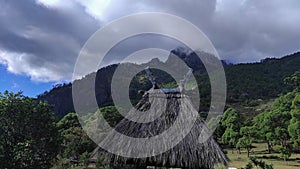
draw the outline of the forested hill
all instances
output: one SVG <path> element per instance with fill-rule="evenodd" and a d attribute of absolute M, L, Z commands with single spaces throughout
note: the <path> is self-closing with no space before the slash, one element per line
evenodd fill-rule
<path fill-rule="evenodd" d="M 294 72 L 300 70 L 300 52 L 299 52 L 278 59 L 274 58 L 268 58 L 261 61 L 257 63 L 252 63 L 232 65 L 225 68 L 226 74 L 227 83 L 228 91 L 228 99 L 230 102 L 235 101 L 239 101 L 244 98 L 255 99 L 267 99 L 276 97 L 281 94 L 292 90 L 292 87 L 285 84 L 284 80 L 287 76 L 291 76 Z"/>
<path fill-rule="evenodd" d="M 226 74 L 228 91 L 227 96 L 227 103 L 242 103 L 259 99 L 265 100 L 274 98 L 281 94 L 291 90 L 291 89 L 288 85 L 284 84 L 284 78 L 293 74 L 295 71 L 300 70 L 300 52 L 280 58 L 281 59 L 271 58 L 265 59 L 257 63 L 232 64 L 228 65 L 223 62 Z M 65 84 L 63 85 L 59 85 L 48 91 L 38 96 L 38 100 L 43 100 L 54 105 L 55 114 L 61 117 L 70 112 L 74 111 L 72 100 L 72 84 Z M 93 73 L 81 79 L 73 82 L 79 84 L 89 83 L 89 79 L 96 76 L 96 84 L 97 88 L 95 90 L 99 107 L 103 107 L 108 105 L 112 105 L 110 86 L 112 76 L 118 65 L 112 65 L 100 69 L 97 73 Z M 209 95 L 210 87 L 206 72 L 204 67 L 200 60 L 196 58 L 194 52 L 187 53 L 182 50 L 182 48 L 178 48 L 170 52 L 177 55 L 191 67 L 195 70 L 194 73 L 199 82 L 202 103 L 202 111 L 205 111 L 209 105 Z M 135 103 L 141 96 L 141 90 L 147 90 L 152 86 L 143 73 L 140 73 L 137 77 L 132 80 L 129 93 L 133 103 Z M 174 81 L 168 74 L 160 72 L 159 74 L 155 69 L 153 73 L 157 76 L 157 80 L 167 86 L 174 86 Z M 86 95 L 92 94 L 93 89 L 86 88 L 82 88 L 82 92 L 86 93 Z M 155 64 L 165 64 L 154 58 L 148 65 Z M 126 66 L 141 68 L 146 65 L 127 64 Z M 171 57 L 165 62 L 172 62 Z M 212 57 L 206 54 L 207 59 Z M 88 107 L 88 99 L 86 104 Z"/>

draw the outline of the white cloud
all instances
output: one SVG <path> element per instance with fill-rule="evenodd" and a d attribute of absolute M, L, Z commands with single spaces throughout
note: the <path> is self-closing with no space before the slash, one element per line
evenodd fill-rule
<path fill-rule="evenodd" d="M 111 0 L 36 0 L 38 4 L 44 5 L 45 6 L 49 8 L 54 8 L 62 10 L 71 9 L 75 7 L 73 6 L 80 5 L 84 8 L 84 10 L 85 12 L 96 19 L 100 21 L 105 20 L 105 13 L 104 13 Z"/>
<path fill-rule="evenodd" d="M 66 80 L 67 72 L 69 70 L 65 70 L 64 64 L 56 63 L 55 64 L 47 62 L 42 65 L 34 64 L 31 63 L 30 60 L 38 60 L 35 56 L 23 53 L 16 53 L 0 50 L 0 60 L 5 60 L 5 63 L 9 72 L 16 74 L 29 76 L 33 81 L 44 82 L 50 82 L 48 81 L 57 82 L 62 82 Z M 70 72 L 68 76 L 70 77 Z"/>
<path fill-rule="evenodd" d="M 72 5 L 73 2 L 69 0 L 36 0 L 37 3 L 45 6 L 51 8 L 66 8 L 68 6 Z"/>
<path fill-rule="evenodd" d="M 85 11 L 89 14 L 97 19 L 102 20 L 106 19 L 105 18 L 105 10 L 109 4 L 110 2 L 110 0 L 77 0 L 81 5 L 85 7 Z"/>
<path fill-rule="evenodd" d="M 190 21 L 199 27 L 212 41 L 220 55 L 224 59 L 237 62 L 257 61 L 267 56 L 282 56 L 299 50 L 300 38 L 300 2 L 297 0 L 274 0 L 270 1 L 266 0 L 172 0 L 168 1 L 156 0 L 54 0 L 19 1 L 14 0 L 8 1 L 0 1 L 1 8 L 0 15 L 0 64 L 5 65 L 10 72 L 30 76 L 32 80 L 39 81 L 53 81 L 57 82 L 71 79 L 74 64 L 78 55 L 79 51 L 86 41 L 96 30 L 110 21 L 122 16 L 138 12 L 166 12 L 180 16 Z M 129 51 L 136 48 L 143 47 L 142 42 L 132 41 L 131 46 L 127 43 L 116 55 L 120 56 Z M 158 46 L 164 42 L 162 42 L 146 42 Z M 114 61 L 119 58 L 110 58 Z M 142 27 L 148 24 L 141 24 Z M 144 46 L 153 47 L 148 45 Z"/>

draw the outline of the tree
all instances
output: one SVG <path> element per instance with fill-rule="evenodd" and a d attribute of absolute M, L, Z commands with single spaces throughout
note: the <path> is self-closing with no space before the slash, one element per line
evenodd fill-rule
<path fill-rule="evenodd" d="M 89 160 L 90 154 L 88 152 L 84 152 L 84 153 L 80 155 L 80 160 L 82 164 L 85 168 L 87 168 L 89 164 Z"/>
<path fill-rule="evenodd" d="M 247 164 L 246 169 L 247 169 L 247 168 L 247 166 L 249 166 L 248 168 L 253 168 L 252 163 L 256 166 L 256 168 L 260 167 L 262 169 L 273 169 L 273 165 L 271 164 L 266 163 L 266 162 L 261 160 L 257 160 L 257 158 L 255 157 L 251 157 L 249 158 L 250 160 L 248 164 Z"/>
<path fill-rule="evenodd" d="M 288 127 L 288 130 L 291 137 L 291 139 L 294 143 L 295 146 L 298 146 L 298 150 L 299 150 L 300 140 L 300 93 L 297 93 L 297 94 L 292 103 L 292 107 L 291 114 L 292 118 Z"/>
<path fill-rule="evenodd" d="M 222 117 L 221 124 L 222 126 L 226 128 L 224 133 L 222 136 L 222 142 L 225 144 L 227 144 L 232 147 L 232 150 L 235 147 L 239 137 L 239 132 L 241 125 L 242 118 L 238 111 L 232 108 L 228 108 L 224 113 Z"/>
<path fill-rule="evenodd" d="M 123 117 L 118 111 L 116 107 L 112 106 L 106 106 L 108 107 L 104 107 L 100 109 L 100 111 L 105 119 L 109 124 L 111 127 L 115 127 L 123 118 Z M 122 108 L 121 111 L 123 111 Z"/>
<path fill-rule="evenodd" d="M 77 117 L 77 114 L 75 113 L 69 113 L 63 117 L 57 124 L 58 127 L 60 131 L 66 130 L 72 127 L 79 127 L 81 126 Z"/>
<path fill-rule="evenodd" d="M 287 162 L 287 159 L 291 156 L 291 152 L 290 151 L 287 147 L 279 146 L 278 149 L 280 153 L 281 156 L 284 160 L 285 161 Z"/>
<path fill-rule="evenodd" d="M 225 144 L 229 145 L 232 149 L 232 154 L 233 152 L 233 148 L 235 147 L 238 140 L 239 133 L 238 132 L 234 131 L 232 127 L 228 127 L 228 129 L 227 127 L 223 135 L 222 136 L 222 142 Z"/>
<path fill-rule="evenodd" d="M 225 131 L 225 129 L 221 124 L 222 115 L 217 115 L 217 116 L 212 118 L 207 122 L 207 126 L 210 128 L 215 128 L 215 130 L 213 134 L 214 138 L 216 139 L 221 138 Z M 202 117 L 201 114 L 200 116 Z"/>
<path fill-rule="evenodd" d="M 62 139 L 63 144 L 62 157 L 72 159 L 76 161 L 80 160 L 80 156 L 84 153 L 86 152 L 90 152 L 94 149 L 96 145 L 90 139 L 83 129 L 81 127 L 76 114 L 74 113 L 69 113 L 57 123 Z"/>
<path fill-rule="evenodd" d="M 255 137 L 255 138 L 263 140 L 267 143 L 268 151 L 270 153 L 271 153 L 273 144 L 272 145 L 273 135 L 269 122 L 270 124 L 270 118 L 269 116 L 271 115 L 270 112 L 267 111 L 259 114 L 253 118 L 253 125 L 255 132 L 256 130 Z"/>
<path fill-rule="evenodd" d="M 295 92 L 291 92 L 276 99 L 271 109 L 266 111 L 259 115 L 254 118 L 253 123 L 254 121 L 254 126 L 258 132 L 256 132 L 256 136 L 261 136 L 259 137 L 267 141 L 269 149 L 270 151 L 273 144 L 277 144 L 281 145 L 285 147 L 287 146 L 287 142 L 290 138 L 288 130 L 288 126 L 290 125 L 291 113 L 290 114 L 292 103 L 292 102 L 295 96 Z"/>
<path fill-rule="evenodd" d="M 249 126 L 245 126 L 240 129 L 240 134 L 242 137 L 238 139 L 237 145 L 236 143 L 237 148 L 245 148 L 247 151 L 247 155 L 249 158 L 250 154 L 250 153 L 252 146 L 254 134 L 254 128 Z"/>
<path fill-rule="evenodd" d="M 288 77 L 284 79 L 285 83 L 292 85 L 293 87 L 296 91 L 300 91 L 300 71 L 296 71 L 294 74 L 289 77 Z"/>
<path fill-rule="evenodd" d="M 269 126 L 273 134 L 272 138 L 273 138 L 274 143 L 279 144 L 284 147 L 286 148 L 287 146 L 287 142 L 290 138 L 288 130 L 288 126 L 290 125 L 291 116 L 291 112 L 292 102 L 295 97 L 295 92 L 291 92 L 284 95 L 275 100 L 274 104 L 272 108 L 269 113 Z"/>
<path fill-rule="evenodd" d="M 50 168 L 51 165 L 58 152 L 57 148 L 59 144 L 58 137 L 58 131 L 55 124 L 55 118 L 52 112 L 52 106 L 41 102 L 37 103 L 34 99 L 23 96 L 22 92 L 16 93 L 16 94 L 5 91 L 2 95 L 0 92 L 0 157 L 1 159 L 0 168 L 39 168 L 43 169 Z"/>
<path fill-rule="evenodd" d="M 236 129 L 238 129 L 241 125 L 241 121 L 243 120 L 242 117 L 238 111 L 233 108 L 228 108 L 224 113 L 222 117 L 222 121 L 221 122 L 222 126 L 228 127 L 232 126 Z"/>

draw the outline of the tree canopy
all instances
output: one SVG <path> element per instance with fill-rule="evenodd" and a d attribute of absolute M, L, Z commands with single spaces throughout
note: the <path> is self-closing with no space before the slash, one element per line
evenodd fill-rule
<path fill-rule="evenodd" d="M 21 92 L 14 94 L 6 91 L 2 95 L 0 92 L 0 160 L 1 158 L 0 168 L 22 168 L 27 169 L 37 168 L 46 169 L 50 168 L 54 159 L 58 153 L 58 131 L 55 122 L 55 118 L 52 112 L 52 106 L 41 102 L 38 103 L 33 99 L 23 96 Z"/>

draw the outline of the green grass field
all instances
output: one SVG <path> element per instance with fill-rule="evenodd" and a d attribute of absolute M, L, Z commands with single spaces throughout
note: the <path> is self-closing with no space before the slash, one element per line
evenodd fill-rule
<path fill-rule="evenodd" d="M 271 154 L 267 153 L 267 145 L 262 143 L 258 143 L 256 144 L 252 144 L 256 147 L 252 149 L 250 156 L 254 156 L 268 163 L 274 164 L 273 165 L 274 169 L 300 169 L 300 154 L 292 154 L 292 155 L 287 162 L 280 158 L 280 154 L 278 153 L 273 153 Z M 233 154 L 231 149 L 226 149 L 227 153 L 227 155 L 230 161 L 229 163 L 229 167 L 233 167 L 238 168 L 245 167 L 249 160 L 248 159 L 246 150 L 242 150 L 241 154 L 238 154 L 235 150 Z"/>

